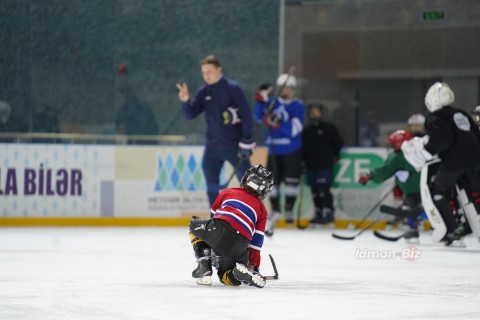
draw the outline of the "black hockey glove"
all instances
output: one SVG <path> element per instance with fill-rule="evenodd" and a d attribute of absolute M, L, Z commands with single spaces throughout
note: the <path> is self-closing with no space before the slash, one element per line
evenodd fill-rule
<path fill-rule="evenodd" d="M 245 160 L 248 159 L 252 155 L 253 151 L 256 146 L 256 144 L 254 140 L 250 138 L 251 139 L 241 139 L 238 146 L 238 151 L 237 155 L 239 159 Z"/>

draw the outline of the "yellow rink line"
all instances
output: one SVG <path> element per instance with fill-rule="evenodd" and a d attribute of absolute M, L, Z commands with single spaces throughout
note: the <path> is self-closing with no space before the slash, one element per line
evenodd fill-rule
<path fill-rule="evenodd" d="M 59 227 L 82 227 L 86 226 L 91 227 L 147 227 L 151 226 L 158 227 L 184 227 L 188 226 L 189 218 L 161 217 L 163 218 L 155 217 L 126 218 L 118 217 L 50 217 L 46 218 L 38 217 L 8 217 L 6 218 L 0 218 L 0 227 L 48 227 L 52 226 Z M 335 220 L 335 228 L 342 229 L 346 228 L 350 225 L 356 226 L 359 220 Z M 385 229 L 386 221 L 380 221 L 371 229 L 378 230 Z M 279 221 L 278 228 L 286 228 L 287 224 L 283 221 Z M 365 227 L 372 221 L 366 221 L 359 227 Z M 301 221 L 301 225 L 304 226 L 308 223 L 307 219 Z"/>

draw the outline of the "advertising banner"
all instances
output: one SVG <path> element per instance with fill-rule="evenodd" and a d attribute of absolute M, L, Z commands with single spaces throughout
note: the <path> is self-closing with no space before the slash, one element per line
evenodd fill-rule
<path fill-rule="evenodd" d="M 103 209 L 112 208 L 113 196 L 108 186 L 113 184 L 114 147 L 90 145 L 77 145 L 65 144 L 61 145 L 49 144 L 0 144 L 0 216 L 7 217 L 75 217 L 100 216 Z"/>

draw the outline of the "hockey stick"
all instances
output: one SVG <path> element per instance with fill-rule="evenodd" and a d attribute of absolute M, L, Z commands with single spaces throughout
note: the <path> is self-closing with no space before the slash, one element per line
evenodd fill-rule
<path fill-rule="evenodd" d="M 405 232 L 398 236 L 388 236 L 381 233 L 376 230 L 374 230 L 373 234 L 377 237 L 384 240 L 394 242 L 399 240 L 405 236 Z"/>
<path fill-rule="evenodd" d="M 300 223 L 300 217 L 302 212 L 303 196 L 303 187 L 304 187 L 303 183 L 304 179 L 304 175 L 302 174 L 300 178 L 300 188 L 299 193 L 297 199 L 297 214 L 296 225 L 299 230 L 303 230 L 309 227 L 310 223 L 308 221 L 305 226 Z"/>
<path fill-rule="evenodd" d="M 333 233 L 332 236 L 335 238 L 343 240 L 352 240 L 359 236 L 372 227 L 382 218 L 380 217 L 379 217 L 376 219 L 366 227 L 361 230 L 356 234 L 352 236 L 344 236 L 338 235 Z"/>
<path fill-rule="evenodd" d="M 359 223 L 355 226 L 354 230 L 358 230 L 359 228 L 366 220 L 377 208 L 390 194 L 393 189 L 391 189 L 383 195 L 378 201 L 370 210 Z M 355 236 L 351 237 L 345 236 L 341 236 L 336 234 L 332 234 L 332 235 L 334 238 L 343 239 L 354 239 L 358 234 Z"/>
<path fill-rule="evenodd" d="M 219 191 L 227 188 L 230 183 L 233 179 L 236 174 L 237 170 L 241 167 L 242 164 L 245 160 L 245 158 L 240 158 L 237 163 L 233 169 L 233 171 L 225 183 L 217 185 L 216 184 L 212 184 L 208 186 L 208 190 L 213 191 Z"/>
<path fill-rule="evenodd" d="M 404 218 L 415 218 L 419 216 L 423 211 L 423 208 L 419 207 L 416 207 L 412 209 L 407 209 L 407 210 L 390 206 L 386 205 L 381 205 L 379 209 L 379 211 L 384 212 L 382 213 L 390 214 L 397 217 Z"/>
<path fill-rule="evenodd" d="M 269 254 L 269 257 L 274 271 L 274 275 L 265 276 L 263 277 L 267 280 L 278 280 L 279 277 L 277 268 L 274 260 L 271 254 Z"/>

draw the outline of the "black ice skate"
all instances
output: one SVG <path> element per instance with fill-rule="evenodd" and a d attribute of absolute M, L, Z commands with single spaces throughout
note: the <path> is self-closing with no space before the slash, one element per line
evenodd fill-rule
<path fill-rule="evenodd" d="M 406 231 L 403 236 L 407 243 L 412 244 L 419 244 L 419 233 L 418 229 L 414 228 L 413 228 Z"/>
<path fill-rule="evenodd" d="M 467 234 L 464 228 L 460 227 L 458 228 L 452 232 L 447 234 L 443 240 L 445 246 L 454 247 L 459 247 L 461 248 L 466 247 L 464 240 L 465 235 Z"/>
<path fill-rule="evenodd" d="M 239 263 L 237 263 L 235 268 L 233 270 L 233 274 L 236 279 L 245 284 L 252 285 L 259 288 L 263 288 L 265 286 L 266 282 L 266 281 L 261 275 L 250 270 L 244 265 Z"/>
<path fill-rule="evenodd" d="M 197 260 L 198 264 L 197 268 L 192 272 L 192 277 L 196 279 L 197 284 L 202 285 L 210 285 L 212 284 L 211 275 L 212 277 L 212 272 L 211 257 L 209 256 L 205 256 L 203 257 L 202 257 Z"/>
<path fill-rule="evenodd" d="M 328 208 L 324 208 L 322 211 L 321 217 L 318 219 L 318 223 L 323 225 L 333 223 L 334 221 L 334 213 L 332 209 Z"/>

